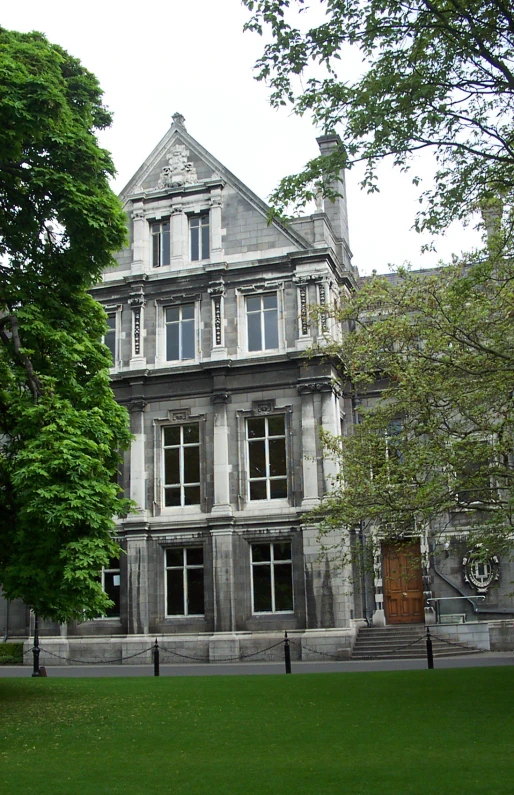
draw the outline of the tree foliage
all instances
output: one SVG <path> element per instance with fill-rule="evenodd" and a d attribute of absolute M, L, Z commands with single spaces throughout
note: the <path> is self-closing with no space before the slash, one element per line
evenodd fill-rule
<path fill-rule="evenodd" d="M 111 123 L 97 80 L 76 59 L 38 33 L 23 34 L 0 29 L 0 582 L 8 599 L 20 597 L 41 615 L 62 621 L 75 617 L 91 617 L 101 614 L 109 603 L 100 586 L 98 573 L 117 549 L 112 539 L 114 514 L 128 510 L 115 482 L 120 452 L 130 444 L 126 413 L 116 403 L 109 385 L 110 354 L 101 341 L 106 329 L 105 313 L 86 291 L 99 280 L 103 268 L 112 263 L 112 252 L 123 245 L 125 238 L 125 216 L 107 181 L 114 170 L 109 154 L 99 147 L 94 133 Z"/>
<path fill-rule="evenodd" d="M 443 532 L 449 528 L 471 527 L 478 541 L 499 551 L 511 548 L 514 525 L 514 338 L 514 280 L 510 260 L 491 257 L 458 263 L 432 272 L 399 271 L 395 276 L 370 278 L 347 304 L 334 311 L 338 319 L 353 326 L 353 333 L 324 353 L 338 360 L 348 380 L 345 388 L 352 393 L 357 421 L 352 433 L 341 440 L 326 438 L 327 444 L 342 462 L 341 473 L 332 494 L 327 497 L 321 510 L 326 527 L 358 527 L 362 521 L 378 528 L 384 537 L 397 538 L 423 527 Z"/>
<path fill-rule="evenodd" d="M 435 185 L 426 192 L 417 223 L 418 227 L 438 231 L 456 219 L 464 219 L 492 194 L 503 194 L 506 205 L 511 209 L 514 186 L 514 127 L 512 121 L 514 89 L 514 11 L 504 0 L 319 0 L 310 6 L 303 0 L 242 0 L 253 14 L 246 27 L 271 36 L 257 65 L 257 79 L 268 81 L 272 89 L 271 102 L 274 106 L 290 104 L 297 115 L 309 112 L 326 133 L 338 130 L 343 142 L 338 152 L 311 160 L 302 173 L 284 178 L 271 199 L 277 209 L 303 206 L 330 177 L 362 160 L 367 165 L 363 184 L 370 190 L 377 190 L 376 167 L 383 158 L 390 157 L 401 168 L 409 167 L 413 154 L 425 149 L 434 149 L 438 166 Z M 323 10 L 327 17 L 319 24 L 312 24 Z M 352 80 L 357 60 L 360 75 Z"/>

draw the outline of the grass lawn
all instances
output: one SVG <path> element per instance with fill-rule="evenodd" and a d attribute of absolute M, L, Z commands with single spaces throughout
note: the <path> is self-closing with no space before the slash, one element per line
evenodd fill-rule
<path fill-rule="evenodd" d="M 40 795 L 181 793 L 267 795 L 367 794 L 450 795 L 498 795 L 514 793 L 514 667 L 395 672 L 304 674 L 265 676 L 67 679 L 48 679 L 0 679 L 0 792 L 4 795 L 35 793 Z"/>

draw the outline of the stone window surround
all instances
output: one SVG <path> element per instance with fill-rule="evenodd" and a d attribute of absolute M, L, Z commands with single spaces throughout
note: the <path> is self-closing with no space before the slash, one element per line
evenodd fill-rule
<path fill-rule="evenodd" d="M 122 310 L 122 304 L 110 304 L 108 305 L 103 305 L 103 309 L 109 317 L 115 316 L 115 326 L 114 330 L 115 336 L 115 354 L 113 364 L 110 369 L 111 373 L 121 368 L 121 342 L 122 334 L 121 330 Z M 101 339 L 105 343 L 105 337 Z"/>
<path fill-rule="evenodd" d="M 164 573 L 164 617 L 167 619 L 195 618 L 203 619 L 205 615 L 205 544 L 201 542 L 200 543 L 193 541 L 186 543 L 182 540 L 172 544 L 167 544 L 163 551 Z M 168 571 L 173 570 L 179 571 L 181 567 L 170 567 L 167 563 L 167 550 L 183 550 L 183 587 L 184 613 L 168 613 Z M 203 613 L 189 613 L 188 608 L 187 599 L 188 579 L 187 572 L 190 570 L 198 570 L 201 569 L 203 576 L 203 595 L 204 609 Z M 202 549 L 202 564 L 188 564 L 187 559 L 187 549 Z"/>
<path fill-rule="evenodd" d="M 272 508 L 288 507 L 294 504 L 294 466 L 292 444 L 292 405 L 276 406 L 275 398 L 256 401 L 252 404 L 252 409 L 236 411 L 237 431 L 239 456 L 238 467 L 238 510 L 247 509 L 268 511 Z M 259 416 L 269 416 L 272 415 L 285 415 L 285 437 L 287 472 L 287 483 L 288 497 L 266 500 L 249 500 L 248 483 L 249 468 L 247 434 L 247 419 Z"/>
<path fill-rule="evenodd" d="M 205 488 L 206 478 L 206 417 L 205 413 L 193 414 L 189 408 L 168 409 L 167 416 L 153 421 L 154 427 L 154 474 L 153 515 L 169 516 L 177 513 L 177 506 L 164 507 L 164 478 L 163 427 L 173 425 L 181 425 L 193 423 L 199 423 L 200 453 L 200 504 L 180 507 L 180 514 L 197 514 L 206 510 L 206 492 Z"/>
<path fill-rule="evenodd" d="M 238 338 L 237 351 L 239 357 L 249 357 L 254 358 L 265 357 L 271 354 L 285 352 L 286 348 L 284 298 L 285 286 L 283 280 L 267 280 L 249 285 L 236 288 L 236 303 Z M 247 297 L 276 292 L 277 298 L 278 348 L 253 351 L 248 351 L 246 303 Z"/>
<path fill-rule="evenodd" d="M 155 273 L 152 260 L 152 244 L 151 223 L 170 220 L 170 239 L 171 249 L 170 264 L 159 266 L 158 271 L 166 272 L 187 267 L 198 267 L 209 263 L 211 259 L 219 260 L 222 255 L 221 241 L 222 231 L 222 191 L 224 183 L 218 180 L 209 180 L 202 184 L 166 190 L 159 195 L 146 195 L 132 199 L 132 209 L 130 215 L 132 223 L 132 272 Z M 189 223 L 190 216 L 209 215 L 210 258 L 191 262 Z"/>
<path fill-rule="evenodd" d="M 202 360 L 201 329 L 201 294 L 197 293 L 181 293 L 183 294 L 159 298 L 155 299 L 156 315 L 156 339 L 155 362 L 155 367 L 165 367 L 175 365 L 186 366 L 190 364 L 196 364 Z M 166 334 L 166 309 L 175 306 L 181 306 L 186 304 L 194 304 L 194 314 L 195 356 L 193 359 L 177 360 L 167 360 Z"/>
<path fill-rule="evenodd" d="M 293 553 L 291 537 L 276 539 L 255 539 L 248 541 L 250 549 L 250 570 L 252 615 L 278 615 L 294 613 L 294 588 L 293 565 Z M 271 611 L 259 611 L 255 610 L 255 590 L 254 575 L 255 569 L 267 565 L 266 562 L 258 562 L 253 560 L 253 546 L 260 545 L 269 545 L 270 549 L 270 591 L 272 607 Z M 276 605 L 275 574 L 275 570 L 276 566 L 284 566 L 289 564 L 291 575 L 291 583 L 292 609 L 280 610 L 275 609 Z M 274 549 L 275 545 L 283 544 L 288 543 L 290 547 L 290 557 L 287 559 L 275 561 L 274 554 Z"/>

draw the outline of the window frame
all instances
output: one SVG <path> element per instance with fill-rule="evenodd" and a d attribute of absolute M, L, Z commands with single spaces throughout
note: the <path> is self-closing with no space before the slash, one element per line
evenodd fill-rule
<path fill-rule="evenodd" d="M 171 263 L 171 217 L 149 220 L 150 245 L 151 253 L 151 264 L 152 270 L 155 269 L 169 266 Z M 155 233 L 153 228 L 159 226 L 159 232 Z M 164 256 L 166 252 L 168 261 L 164 261 Z M 167 230 L 163 230 L 162 227 L 167 225 Z M 156 249 L 158 262 L 155 261 Z M 167 245 L 166 242 L 166 232 L 167 234 Z M 157 245 L 155 242 L 157 238 Z"/>
<path fill-rule="evenodd" d="M 290 452 L 288 442 L 288 409 L 262 414 L 253 413 L 244 418 L 245 450 L 245 498 L 248 505 L 265 504 L 272 502 L 276 504 L 279 500 L 288 502 L 291 492 L 290 473 Z M 250 447 L 252 443 L 249 436 L 249 428 L 248 423 L 261 418 L 265 423 L 265 437 L 255 437 L 255 441 L 264 440 L 266 474 L 262 477 L 250 477 Z M 271 469 L 269 446 L 269 440 L 283 439 L 284 443 L 285 464 L 286 468 L 285 475 L 270 476 L 270 467 Z M 251 483 L 264 482 L 266 486 L 266 499 L 251 499 Z M 269 434 L 269 418 L 283 417 L 284 425 L 284 434 Z M 271 483 L 278 480 L 286 482 L 286 495 L 281 497 L 271 497 Z"/>
<path fill-rule="evenodd" d="M 105 575 L 108 574 L 117 575 L 119 579 L 118 586 L 114 586 L 118 588 L 118 595 L 117 606 L 115 600 L 112 600 L 115 602 L 114 607 L 118 606 L 118 612 L 114 614 L 107 614 L 102 616 L 98 616 L 97 620 L 116 620 L 121 618 L 121 561 L 119 556 L 118 558 L 118 566 L 116 567 L 110 565 L 107 567 L 102 567 L 100 578 L 102 590 L 111 598 L 105 586 Z M 115 560 L 111 559 L 110 564 Z M 121 557 L 121 550 L 120 555 Z"/>
<path fill-rule="evenodd" d="M 201 211 L 188 214 L 188 232 L 189 254 L 190 262 L 202 262 L 210 259 L 212 246 L 211 239 L 211 219 L 209 210 L 203 210 Z M 193 230 L 198 229 L 198 238 L 197 240 L 198 256 L 193 258 Z M 206 228 L 207 234 L 205 240 L 203 232 Z M 196 226 L 192 226 L 195 221 L 199 222 Z M 207 223 L 201 223 L 206 219 Z M 206 245 L 207 252 L 204 251 Z"/>
<path fill-rule="evenodd" d="M 113 360 L 110 369 L 113 370 L 118 368 L 121 363 L 121 315 L 122 309 L 121 305 L 104 305 L 103 308 L 108 318 L 114 318 L 114 328 L 108 330 L 107 334 L 110 331 L 114 332 L 114 339 L 113 352 L 106 342 L 107 333 L 102 336 L 102 341 L 109 349 L 113 355 Z"/>
<path fill-rule="evenodd" d="M 163 359 L 165 363 L 186 363 L 197 362 L 199 358 L 199 353 L 197 319 L 198 314 L 197 309 L 197 300 L 193 299 L 168 304 L 163 307 L 163 316 L 162 320 L 163 330 L 163 339 L 164 355 Z M 168 326 L 178 325 L 179 331 L 179 341 L 178 345 L 179 349 L 179 358 L 168 358 Z M 192 327 L 193 357 L 182 357 L 183 349 L 183 331 L 184 323 L 189 323 L 192 319 Z M 180 316 L 178 321 L 167 321 L 167 312 L 172 309 L 178 309 Z M 193 318 L 182 318 L 182 312 L 185 307 L 192 307 L 193 311 Z"/>
<path fill-rule="evenodd" d="M 246 358 L 269 356 L 285 352 L 286 348 L 286 340 L 284 314 L 284 283 L 272 281 L 260 284 L 240 287 L 236 289 L 237 305 L 238 337 L 237 347 L 238 356 Z M 247 303 L 248 299 L 271 294 L 275 294 L 277 298 L 277 347 L 249 351 Z"/>
<path fill-rule="evenodd" d="M 293 560 L 293 546 L 291 537 L 269 541 L 265 541 L 255 540 L 249 541 L 250 553 L 251 609 L 252 615 L 259 616 L 282 615 L 290 615 L 295 613 L 295 598 Z M 264 610 L 257 611 L 255 608 L 255 590 L 254 569 L 267 566 L 268 564 L 270 568 L 270 582 L 271 610 Z M 290 566 L 291 598 L 292 608 L 285 610 L 276 610 L 275 567 L 278 566 Z M 253 557 L 254 553 L 254 547 L 266 545 L 270 547 L 270 556 L 269 561 L 254 561 Z M 275 546 L 289 544 L 290 550 L 290 556 L 286 559 L 275 560 Z"/>
<path fill-rule="evenodd" d="M 205 560 L 205 544 L 189 544 L 185 543 L 175 546 L 171 546 L 164 549 L 164 569 L 165 591 L 165 618 L 205 618 L 206 613 Z M 192 570 L 202 570 L 202 591 L 203 613 L 193 613 L 189 612 L 189 580 L 187 572 Z M 180 613 L 169 613 L 169 596 L 168 571 L 182 571 L 182 597 L 184 612 Z M 202 564 L 188 564 L 187 559 L 187 551 L 191 549 L 197 550 L 202 549 Z M 177 551 L 182 550 L 182 565 L 178 566 L 168 565 L 168 551 Z"/>
<path fill-rule="evenodd" d="M 161 488 L 160 503 L 162 510 L 189 509 L 200 509 L 202 505 L 202 443 L 201 422 L 195 418 L 178 423 L 160 423 L 161 476 Z M 166 450 L 178 449 L 179 463 L 179 482 L 171 484 L 166 484 Z M 185 451 L 189 449 L 196 449 L 198 453 L 198 461 L 199 481 L 185 482 Z M 198 442 L 184 443 L 184 426 L 195 425 L 198 429 Z M 165 433 L 168 428 L 178 428 L 180 437 L 179 444 L 165 445 Z M 166 505 L 166 491 L 179 488 L 180 500 L 180 505 Z M 190 503 L 185 502 L 185 489 L 198 487 L 198 502 Z"/>

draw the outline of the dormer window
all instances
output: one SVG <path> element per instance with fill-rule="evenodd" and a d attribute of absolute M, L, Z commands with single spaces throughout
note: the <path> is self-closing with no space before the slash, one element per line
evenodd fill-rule
<path fill-rule="evenodd" d="M 170 264 L 170 224 L 169 220 L 154 222 L 151 225 L 152 249 L 152 266 L 155 268 Z"/>
<path fill-rule="evenodd" d="M 203 213 L 191 216 L 189 220 L 190 238 L 191 261 L 198 261 L 210 258 L 210 240 L 209 217 L 208 213 Z"/>

